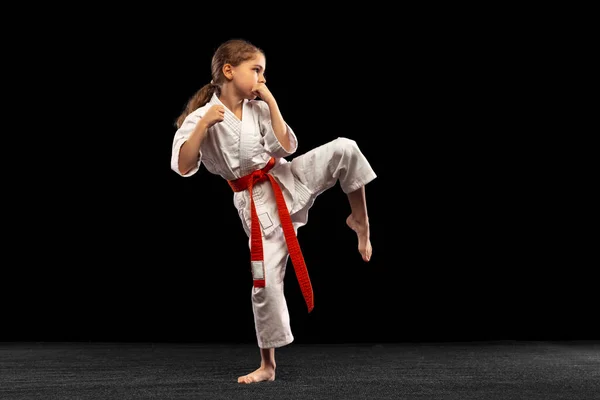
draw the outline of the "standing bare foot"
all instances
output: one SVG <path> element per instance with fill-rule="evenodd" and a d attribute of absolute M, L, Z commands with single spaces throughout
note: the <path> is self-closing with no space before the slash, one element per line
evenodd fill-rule
<path fill-rule="evenodd" d="M 372 253 L 372 248 L 370 240 L 370 233 L 368 220 L 360 221 L 354 219 L 352 214 L 347 218 L 346 222 L 349 227 L 357 233 L 358 239 L 358 249 L 364 261 L 368 262 L 370 260 Z"/>
<path fill-rule="evenodd" d="M 238 378 L 238 383 L 246 384 L 259 382 L 266 381 L 275 381 L 275 372 L 274 368 L 270 367 L 261 367 L 249 374 Z"/>

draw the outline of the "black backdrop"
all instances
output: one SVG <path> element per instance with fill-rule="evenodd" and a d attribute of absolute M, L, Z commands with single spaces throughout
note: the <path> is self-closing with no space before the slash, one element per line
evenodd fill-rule
<path fill-rule="evenodd" d="M 559 226 L 553 166 L 540 161 L 534 121 L 522 119 L 533 114 L 535 92 L 519 71 L 529 55 L 517 46 L 506 52 L 507 35 L 485 30 L 486 21 L 461 25 L 420 15 L 419 24 L 407 16 L 366 29 L 350 23 L 329 31 L 327 19 L 306 20 L 299 29 L 280 19 L 275 30 L 257 25 L 245 30 L 196 21 L 182 10 L 169 27 L 162 20 L 125 17 L 95 27 L 80 45 L 72 33 L 39 41 L 55 55 L 42 78 L 45 96 L 30 86 L 20 92 L 21 116 L 14 130 L 17 144 L 5 147 L 5 154 L 17 155 L 8 182 L 5 228 L 4 301 L 0 340 L 231 341 L 254 342 L 247 243 L 227 183 L 203 169 L 192 178 L 181 178 L 169 169 L 174 122 L 189 97 L 210 79 L 210 57 L 220 42 L 233 37 L 247 38 L 266 51 L 268 85 L 299 140 L 298 155 L 340 136 L 355 140 L 379 176 L 366 188 L 374 252 L 371 263 L 363 263 L 356 249 L 356 237 L 343 223 L 350 209 L 338 185 L 320 196 L 311 211 L 308 224 L 298 232 L 315 291 L 315 311 L 308 315 L 290 263 L 285 286 L 297 342 L 331 342 L 508 339 L 596 339 L 589 267 L 571 247 Z M 591 240 L 583 238 L 578 244 L 585 250 Z"/>

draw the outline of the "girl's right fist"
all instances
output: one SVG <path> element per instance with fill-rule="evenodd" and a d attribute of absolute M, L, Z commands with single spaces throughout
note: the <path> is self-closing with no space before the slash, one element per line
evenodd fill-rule
<path fill-rule="evenodd" d="M 212 105 L 207 111 L 202 118 L 208 129 L 215 124 L 224 120 L 225 109 L 223 105 Z"/>

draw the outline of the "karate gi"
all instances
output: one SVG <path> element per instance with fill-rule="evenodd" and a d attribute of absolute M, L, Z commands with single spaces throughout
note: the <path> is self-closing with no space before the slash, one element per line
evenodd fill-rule
<path fill-rule="evenodd" d="M 229 181 L 235 180 L 264 167 L 271 158 L 275 158 L 275 164 L 269 172 L 281 187 L 295 231 L 307 223 L 308 212 L 318 195 L 339 182 L 344 194 L 358 189 L 376 178 L 376 174 L 354 141 L 346 138 L 338 138 L 295 158 L 291 162 L 284 159 L 297 151 L 297 137 L 291 128 L 287 126 L 291 147 L 289 152 L 282 147 L 272 130 L 269 107 L 262 100 L 244 100 L 241 122 L 226 106 L 223 121 L 212 126 L 201 145 L 198 164 L 184 176 L 178 169 L 179 152 L 182 145 L 190 136 L 202 116 L 212 105 L 223 105 L 214 93 L 209 102 L 188 115 L 174 136 L 172 147 L 171 168 L 181 176 L 188 177 L 196 173 L 202 163 L 209 172 L 218 175 Z M 265 287 L 252 287 L 251 295 L 258 346 L 262 348 L 274 348 L 286 345 L 293 341 L 287 304 L 284 295 L 283 284 L 289 253 L 279 218 L 277 207 L 271 183 L 267 180 L 254 184 L 253 197 L 260 224 L 263 242 Z M 233 201 L 246 233 L 250 239 L 251 214 L 249 192 L 233 192 Z"/>

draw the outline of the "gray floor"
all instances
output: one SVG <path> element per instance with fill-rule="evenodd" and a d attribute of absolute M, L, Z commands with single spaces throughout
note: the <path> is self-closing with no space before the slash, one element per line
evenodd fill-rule
<path fill-rule="evenodd" d="M 237 384 L 237 376 L 246 374 L 259 366 L 258 348 L 245 344 L 139 343 L 0 343 L 0 400 L 41 399 L 214 399 L 462 399 L 555 399 L 600 400 L 600 342 L 538 342 L 500 341 L 496 342 L 436 343 L 330 344 L 318 345 L 292 344 L 277 351 L 277 379 L 273 382 L 245 385 Z"/>

